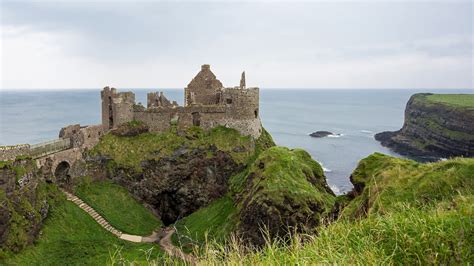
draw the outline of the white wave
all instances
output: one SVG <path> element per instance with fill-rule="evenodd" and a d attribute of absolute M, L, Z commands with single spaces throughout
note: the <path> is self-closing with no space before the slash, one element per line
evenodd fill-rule
<path fill-rule="evenodd" d="M 344 134 L 330 134 L 332 135 L 328 135 L 327 137 L 332 138 L 338 138 L 344 136 Z"/>
<path fill-rule="evenodd" d="M 360 130 L 361 133 L 372 134 L 375 132 L 368 130 Z"/>
<path fill-rule="evenodd" d="M 447 161 L 449 159 L 445 158 L 440 158 L 439 161 Z"/>
<path fill-rule="evenodd" d="M 324 167 L 323 165 L 322 168 L 325 173 L 326 172 L 332 172 L 332 170 Z"/>
<path fill-rule="evenodd" d="M 336 195 L 340 195 L 341 193 L 340 189 L 336 186 L 334 185 L 329 185 L 331 189 Z"/>

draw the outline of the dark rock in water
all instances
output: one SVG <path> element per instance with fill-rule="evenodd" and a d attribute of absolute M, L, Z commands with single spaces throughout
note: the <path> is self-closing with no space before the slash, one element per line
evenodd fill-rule
<path fill-rule="evenodd" d="M 410 157 L 419 161 L 434 161 L 440 158 L 447 158 L 457 156 L 474 157 L 474 104 L 471 106 L 460 106 L 432 100 L 430 97 L 435 94 L 414 94 L 408 102 L 405 111 L 405 119 L 403 127 L 400 130 L 391 132 L 387 131 L 376 134 L 375 139 L 381 142 L 382 145 L 390 148 L 396 152 Z M 452 99 L 458 97 L 461 99 L 470 95 L 449 95 Z"/>
<path fill-rule="evenodd" d="M 333 135 L 333 133 L 328 131 L 317 131 L 315 132 L 314 132 L 310 134 L 308 134 L 312 137 L 319 138 L 326 137 L 330 135 Z"/>

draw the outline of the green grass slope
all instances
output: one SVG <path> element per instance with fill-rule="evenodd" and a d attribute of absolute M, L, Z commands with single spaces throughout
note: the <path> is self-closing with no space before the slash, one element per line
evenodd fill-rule
<path fill-rule="evenodd" d="M 259 250 L 250 249 L 237 240 L 228 244 L 210 243 L 201 254 L 200 260 L 202 264 L 253 265 L 270 265 L 354 264 L 370 265 L 387 264 L 409 265 L 442 264 L 468 265 L 474 263 L 474 254 L 472 250 L 474 243 L 474 197 L 473 193 L 474 167 L 474 159 L 459 158 L 435 163 L 423 164 L 408 160 L 388 156 L 376 153 L 361 161 L 351 177 L 356 187 L 355 196 L 342 211 L 342 217 L 327 225 L 320 226 L 317 235 L 294 235 L 290 243 L 279 240 L 269 241 Z M 350 197 L 345 196 L 337 199 L 341 202 Z"/>
<path fill-rule="evenodd" d="M 458 158 L 440 162 L 423 164 L 410 160 L 397 158 L 376 153 L 360 161 L 351 178 L 359 194 L 342 212 L 343 217 L 362 217 L 372 213 L 379 214 L 391 213 L 408 205 L 421 208 L 430 208 L 437 203 L 451 200 L 458 195 L 473 195 L 474 189 L 474 159 Z"/>
<path fill-rule="evenodd" d="M 326 227 L 319 228 L 318 235 L 293 235 L 292 241 L 288 243 L 279 241 L 269 242 L 260 250 L 253 250 L 246 247 L 239 241 L 234 241 L 227 245 L 210 243 L 198 259 L 202 265 L 317 265 L 324 264 L 361 265 L 435 265 L 443 264 L 466 265 L 474 263 L 474 256 L 472 250 L 474 243 L 473 216 L 474 200 L 472 196 L 466 197 L 458 196 L 448 205 L 441 205 L 430 210 L 423 210 L 413 207 L 405 207 L 402 211 L 380 216 L 371 216 L 356 221 L 341 220 Z"/>
<path fill-rule="evenodd" d="M 182 248 L 187 252 L 191 251 L 194 245 L 200 245 L 209 241 L 223 242 L 235 230 L 238 219 L 238 210 L 234 203 L 233 198 L 229 195 L 228 195 L 216 200 L 207 206 L 180 220 L 176 224 L 176 233 L 174 234 L 172 239 L 174 244 Z"/>
<path fill-rule="evenodd" d="M 189 250 L 190 243 L 201 245 L 207 240 L 222 243 L 243 224 L 250 215 L 246 210 L 252 206 L 259 205 L 264 212 L 258 214 L 264 216 L 261 221 L 265 222 L 268 213 L 276 214 L 281 220 L 275 221 L 283 226 L 277 231 L 289 225 L 303 224 L 309 220 L 318 223 L 320 219 L 329 214 L 336 199 L 325 183 L 323 171 L 320 165 L 312 159 L 308 153 L 299 149 L 292 150 L 282 147 L 265 147 L 250 165 L 242 172 L 233 176 L 229 181 L 231 190 L 226 196 L 218 200 L 177 222 L 178 233 L 174 237 L 174 242 Z M 248 225 L 247 230 L 253 229 L 259 225 Z"/>
<path fill-rule="evenodd" d="M 75 194 L 92 207 L 106 219 L 111 225 L 125 233 L 145 236 L 149 235 L 155 230 L 162 226 L 162 222 L 141 204 L 134 199 L 125 188 L 116 184 L 109 180 L 91 182 L 90 178 L 84 178 L 82 182 L 75 188 Z"/>
<path fill-rule="evenodd" d="M 134 243 L 120 240 L 112 234 L 105 230 L 98 224 L 88 214 L 71 202 L 67 201 L 64 196 L 59 195 L 57 201 L 52 205 L 50 213 L 43 226 L 41 235 L 34 246 L 28 247 L 21 252 L 6 259 L 5 264 L 10 265 L 104 265 L 108 263 L 122 261 L 133 261 L 139 264 L 146 264 L 147 259 L 160 261 L 163 256 L 157 245 L 150 244 Z"/>
<path fill-rule="evenodd" d="M 432 95 L 425 96 L 427 100 L 432 103 L 440 103 L 453 106 L 460 107 L 474 108 L 474 94 L 432 94 Z"/>

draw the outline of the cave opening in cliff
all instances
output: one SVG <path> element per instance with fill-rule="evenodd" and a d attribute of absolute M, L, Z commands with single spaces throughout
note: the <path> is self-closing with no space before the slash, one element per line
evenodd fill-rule
<path fill-rule="evenodd" d="M 70 170 L 70 166 L 68 162 L 64 161 L 60 163 L 59 163 L 54 172 L 54 175 L 56 179 L 56 182 L 60 185 L 65 185 L 69 183 L 70 179 L 69 170 Z"/>
<path fill-rule="evenodd" d="M 160 214 L 162 222 L 166 226 L 170 225 L 174 223 L 181 218 L 180 211 L 180 205 L 176 197 L 176 191 L 167 191 L 162 193 L 157 197 L 157 201 L 158 205 L 154 205 Z"/>

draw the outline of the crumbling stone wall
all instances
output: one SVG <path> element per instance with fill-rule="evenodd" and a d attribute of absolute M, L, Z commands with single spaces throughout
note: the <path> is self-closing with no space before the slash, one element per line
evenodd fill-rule
<path fill-rule="evenodd" d="M 116 128 L 119 124 L 135 120 L 142 121 L 148 125 L 151 132 L 162 132 L 169 129 L 172 125 L 176 125 L 179 130 L 194 126 L 199 126 L 205 129 L 209 129 L 221 125 L 233 128 L 245 135 L 250 135 L 256 138 L 261 134 L 261 123 L 259 113 L 259 88 L 246 88 L 245 71 L 241 77 L 240 86 L 225 89 L 222 84 L 211 71 L 209 65 L 202 65 L 201 70 L 185 89 L 185 106 L 178 106 L 176 102 L 171 102 L 161 93 L 147 93 L 147 108 L 135 104 L 133 92 L 117 93 L 115 89 L 106 87 L 102 92 L 102 116 L 104 129 Z"/>
<path fill-rule="evenodd" d="M 78 124 L 70 125 L 61 129 L 59 135 L 59 137 L 64 139 L 69 138 L 71 142 L 73 148 L 89 149 L 96 145 L 99 141 L 100 137 L 104 134 L 104 129 L 102 125 L 82 126 L 82 127 Z"/>
<path fill-rule="evenodd" d="M 135 97 L 134 93 L 130 92 L 125 92 L 117 93 L 115 88 L 106 87 L 101 91 L 102 105 L 102 123 L 105 129 L 111 129 L 123 123 L 133 120 L 133 108 L 135 104 Z"/>
<path fill-rule="evenodd" d="M 28 155 L 29 154 L 30 146 L 29 144 L 17 144 L 19 145 L 5 146 L 0 146 L 0 161 L 4 161 L 13 160 L 18 156 L 24 155 Z"/>
<path fill-rule="evenodd" d="M 185 89 L 185 107 L 193 104 L 210 105 L 214 105 L 220 103 L 220 93 L 223 87 L 222 83 L 215 76 L 210 69 L 210 65 L 205 64 L 201 66 L 201 70 L 192 80 Z"/>
<path fill-rule="evenodd" d="M 163 92 L 152 92 L 147 94 L 147 108 L 164 107 L 174 107 L 178 106 L 177 102 L 175 101 L 172 102 L 170 101 L 165 97 Z"/>

